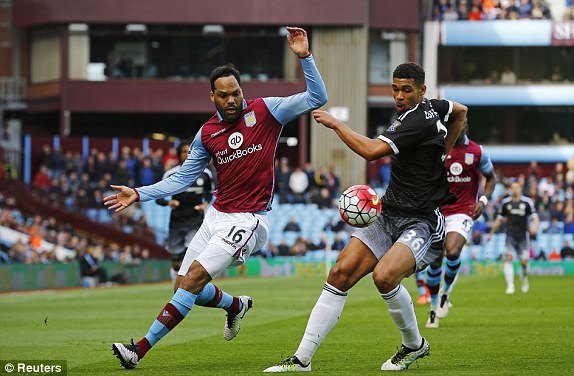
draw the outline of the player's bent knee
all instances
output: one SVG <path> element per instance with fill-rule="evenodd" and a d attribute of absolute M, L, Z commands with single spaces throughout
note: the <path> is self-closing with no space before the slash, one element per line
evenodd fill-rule
<path fill-rule="evenodd" d="M 451 261 L 454 261 L 459 258 L 462 250 L 463 249 L 458 247 L 454 246 L 456 247 L 447 247 L 446 250 L 446 258 Z"/>
<path fill-rule="evenodd" d="M 350 274 L 345 270 L 338 264 L 335 264 L 331 269 L 328 276 L 327 283 L 333 286 L 342 291 L 348 291 L 352 286 L 352 281 L 350 281 Z"/>
<path fill-rule="evenodd" d="M 206 270 L 196 261 L 194 261 L 186 274 L 182 279 L 179 287 L 192 293 L 197 294 L 201 292 L 206 284 L 210 282 L 212 278 Z"/>
<path fill-rule="evenodd" d="M 392 291 L 400 282 L 400 278 L 398 278 L 392 273 L 388 270 L 375 270 L 373 273 L 373 277 L 374 283 L 378 290 L 382 293 L 386 293 Z"/>

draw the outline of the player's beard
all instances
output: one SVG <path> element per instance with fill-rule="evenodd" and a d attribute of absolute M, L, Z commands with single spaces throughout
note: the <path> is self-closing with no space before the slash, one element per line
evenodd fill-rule
<path fill-rule="evenodd" d="M 215 103 L 215 105 L 216 109 L 223 119 L 225 121 L 230 123 L 234 123 L 239 118 L 241 111 L 239 107 L 236 107 L 236 109 L 233 115 L 228 115 L 224 107 L 220 106 L 219 104 Z"/>

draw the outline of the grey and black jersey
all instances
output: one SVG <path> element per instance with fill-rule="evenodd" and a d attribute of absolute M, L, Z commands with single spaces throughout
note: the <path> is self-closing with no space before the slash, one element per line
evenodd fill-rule
<path fill-rule="evenodd" d="M 457 196 L 449 192 L 445 165 L 444 160 L 446 156 L 445 138 L 448 131 L 444 125 L 448 121 L 453 108 L 453 102 L 445 100 L 426 99 L 399 116 L 378 138 L 388 143 L 391 147 L 394 153 L 391 160 L 391 178 L 390 183 L 382 200 L 384 209 L 392 209 L 407 213 L 430 212 L 441 205 L 454 202 Z"/>
<path fill-rule="evenodd" d="M 535 207 L 532 200 L 526 196 L 522 196 L 517 200 L 513 200 L 512 197 L 507 197 L 502 200 L 500 205 L 499 218 L 506 218 L 506 232 L 507 236 L 511 236 L 517 238 L 523 238 L 528 230 L 528 220 L 537 215 Z"/>
<path fill-rule="evenodd" d="M 172 199 L 179 201 L 180 205 L 171 211 L 169 229 L 186 227 L 191 228 L 200 226 L 204 216 L 202 212 L 198 212 L 194 207 L 205 202 L 209 202 L 213 196 L 212 191 L 212 175 L 210 170 L 206 168 L 194 182 L 193 184 L 184 191 L 173 196 Z M 179 165 L 167 171 L 162 178 L 166 179 L 173 174 L 177 172 L 180 167 Z M 169 200 L 159 199 L 155 202 L 164 206 L 168 205 Z"/>

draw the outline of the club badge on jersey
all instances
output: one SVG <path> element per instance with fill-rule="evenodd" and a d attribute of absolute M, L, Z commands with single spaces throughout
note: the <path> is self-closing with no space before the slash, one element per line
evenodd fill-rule
<path fill-rule="evenodd" d="M 245 125 L 248 127 L 253 127 L 256 123 L 256 119 L 255 112 L 253 111 L 250 112 L 244 115 Z"/>
<path fill-rule="evenodd" d="M 474 160 L 474 154 L 470 153 L 465 153 L 465 163 L 468 165 L 472 165 Z"/>

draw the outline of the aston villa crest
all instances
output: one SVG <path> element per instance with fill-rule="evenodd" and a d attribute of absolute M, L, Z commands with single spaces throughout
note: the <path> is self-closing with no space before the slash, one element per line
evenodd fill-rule
<path fill-rule="evenodd" d="M 472 164 L 474 160 L 474 154 L 470 153 L 465 153 L 465 164 L 469 165 L 473 165 Z"/>
<path fill-rule="evenodd" d="M 252 111 L 244 115 L 245 124 L 247 127 L 251 127 L 255 125 L 256 123 L 256 117 L 254 111 Z"/>

